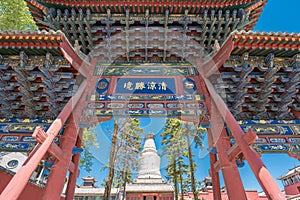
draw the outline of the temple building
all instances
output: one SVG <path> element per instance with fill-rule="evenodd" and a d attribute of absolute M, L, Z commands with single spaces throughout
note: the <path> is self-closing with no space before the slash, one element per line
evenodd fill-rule
<path fill-rule="evenodd" d="M 129 200 L 174 200 L 174 189 L 172 184 L 165 182 L 162 178 L 160 171 L 160 157 L 157 153 L 156 147 L 153 134 L 149 134 L 145 136 L 145 141 L 144 148 L 141 155 L 141 159 L 139 171 L 138 175 L 136 179 L 133 183 L 127 184 L 126 189 L 126 199 Z"/>
<path fill-rule="evenodd" d="M 293 199 L 295 200 L 300 199 L 300 166 L 298 166 L 291 169 L 284 175 L 278 178 L 278 179 L 282 181 L 284 188 L 286 197 L 289 199 Z"/>
<path fill-rule="evenodd" d="M 102 200 L 104 195 L 104 188 L 100 188 L 95 185 L 97 184 L 95 184 L 97 181 L 94 177 L 90 176 L 82 177 L 83 183 L 81 186 L 77 186 L 75 189 L 74 200 Z M 109 199 L 113 200 L 118 199 L 119 191 L 117 188 L 112 188 L 111 191 L 111 198 Z"/>

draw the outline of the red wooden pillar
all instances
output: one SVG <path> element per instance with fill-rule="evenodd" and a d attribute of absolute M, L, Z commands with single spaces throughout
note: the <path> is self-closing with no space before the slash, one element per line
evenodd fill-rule
<path fill-rule="evenodd" d="M 76 184 L 76 180 L 79 174 L 79 170 L 78 169 L 80 158 L 80 154 L 75 154 L 72 160 L 74 164 L 74 172 L 70 172 L 69 177 L 68 183 L 66 191 L 66 200 L 73 200 Z M 82 139 L 83 129 L 80 129 L 78 138 L 77 139 L 77 143 L 76 145 L 79 149 L 81 146 L 82 142 L 81 137 Z"/>
<path fill-rule="evenodd" d="M 215 164 L 217 160 L 217 156 L 216 153 L 209 152 L 210 160 L 210 175 L 212 179 L 213 192 L 213 196 L 214 200 L 221 200 L 221 195 L 220 180 L 218 171 L 215 169 L 214 164 Z M 212 133 L 210 129 L 207 129 L 208 138 L 209 148 L 213 148 L 212 139 Z"/>
<path fill-rule="evenodd" d="M 211 131 L 213 136 L 213 144 L 215 144 L 217 151 L 218 157 L 220 164 L 227 192 L 228 198 L 234 200 L 245 200 L 247 199 L 246 195 L 240 175 L 237 167 L 234 161 L 230 161 L 228 156 L 227 151 L 230 147 L 229 139 L 226 132 L 223 119 L 218 111 L 214 102 L 211 102 L 210 112 L 211 122 Z"/>
<path fill-rule="evenodd" d="M 252 147 L 248 145 L 248 142 L 244 138 L 244 133 L 242 129 L 222 99 L 217 93 L 214 88 L 208 80 L 204 80 L 206 85 L 213 103 L 215 105 L 214 113 L 218 113 L 226 123 L 233 135 L 244 156 L 261 186 L 269 199 L 276 200 L 282 200 L 286 199 L 278 186 L 266 168 L 261 159 L 257 153 Z"/>
<path fill-rule="evenodd" d="M 234 200 L 247 200 L 247 198 L 241 178 L 237 167 L 235 161 L 230 161 L 227 155 L 227 151 L 230 147 L 228 135 L 227 137 L 226 133 L 225 128 L 223 128 L 221 136 L 216 145 L 219 159 L 222 173 L 223 175 L 226 188 L 227 192 L 228 198 Z"/>
<path fill-rule="evenodd" d="M 72 114 L 69 119 L 69 122 L 66 127 L 63 136 L 63 140 L 61 144 L 63 153 L 63 159 L 57 160 L 56 161 L 52 167 L 51 170 L 47 183 L 44 195 L 43 196 L 44 199 L 59 199 L 61 195 L 65 182 L 66 174 L 69 168 L 71 162 L 72 154 L 72 150 L 75 145 L 75 144 L 77 137 L 78 130 L 76 122 L 76 118 L 75 120 Z"/>

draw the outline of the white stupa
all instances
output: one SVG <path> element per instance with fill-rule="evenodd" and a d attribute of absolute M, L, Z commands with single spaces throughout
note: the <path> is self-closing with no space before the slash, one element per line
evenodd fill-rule
<path fill-rule="evenodd" d="M 133 183 L 127 185 L 126 188 L 126 192 L 171 192 L 171 194 L 174 190 L 172 184 L 164 182 L 163 180 L 160 171 L 160 157 L 157 153 L 156 147 L 153 134 L 147 134 L 145 137 L 145 142 L 143 150 L 141 154 L 140 161 L 140 165 L 138 175 L 136 179 Z"/>
<path fill-rule="evenodd" d="M 140 167 L 138 176 L 136 181 L 138 182 L 142 181 L 142 182 L 146 181 L 150 179 L 157 179 L 157 181 L 161 181 L 162 177 L 160 171 L 160 158 L 158 154 L 157 153 L 156 147 L 154 141 L 154 135 L 150 134 L 149 134 L 145 136 L 145 141 L 144 148 L 141 155 L 140 161 Z"/>

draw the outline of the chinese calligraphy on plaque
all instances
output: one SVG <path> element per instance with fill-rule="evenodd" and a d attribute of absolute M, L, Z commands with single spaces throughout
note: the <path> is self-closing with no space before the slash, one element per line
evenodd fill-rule
<path fill-rule="evenodd" d="M 145 94 L 174 94 L 176 93 L 175 82 L 173 78 L 119 78 L 117 82 L 116 93 L 121 93 L 126 94 L 124 93 Z"/>

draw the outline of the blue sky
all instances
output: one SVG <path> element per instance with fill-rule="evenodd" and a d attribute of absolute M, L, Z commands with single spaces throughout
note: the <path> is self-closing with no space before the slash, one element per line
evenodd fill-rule
<path fill-rule="evenodd" d="M 259 20 L 254 29 L 255 30 L 271 32 L 271 31 L 278 32 L 293 32 L 300 33 L 300 26 L 299 19 L 300 19 L 299 15 L 300 1 L 298 0 L 284 0 L 286 1 L 278 0 L 269 0 Z"/>
<path fill-rule="evenodd" d="M 299 11 L 300 5 L 300 0 L 288 0 L 284 1 L 278 0 L 269 0 L 254 30 L 272 32 L 270 31 L 279 32 L 295 32 L 300 33 Z M 107 171 L 101 170 L 103 165 L 107 164 L 108 160 L 110 144 L 110 136 L 106 133 L 108 129 L 112 127 L 112 121 L 107 121 L 98 126 L 97 125 L 98 141 L 100 145 L 100 149 L 94 149 L 93 153 L 96 157 L 93 167 L 92 175 L 99 181 L 98 185 L 100 185 L 107 175 Z M 295 166 L 300 164 L 295 158 L 291 158 L 284 154 L 263 154 L 262 157 L 263 161 L 271 174 L 275 179 L 282 175 Z M 164 120 L 160 118 L 154 118 L 150 119 L 141 119 L 141 126 L 144 130 L 144 134 L 153 133 L 156 135 L 156 143 L 159 149 L 159 134 L 163 127 Z M 198 165 L 198 168 L 196 172 L 196 176 L 199 181 L 206 176 L 208 176 L 209 162 L 209 158 L 206 150 L 195 150 L 195 159 Z M 247 163 L 244 167 L 239 169 L 241 174 L 244 186 L 247 189 L 255 189 L 261 192 L 261 187 L 260 187 Z M 80 184 L 82 183 L 81 178 L 88 175 L 83 169 L 81 172 L 77 182 Z M 161 164 L 162 169 L 167 163 L 163 157 Z M 281 182 L 276 180 L 279 186 L 283 188 Z"/>

